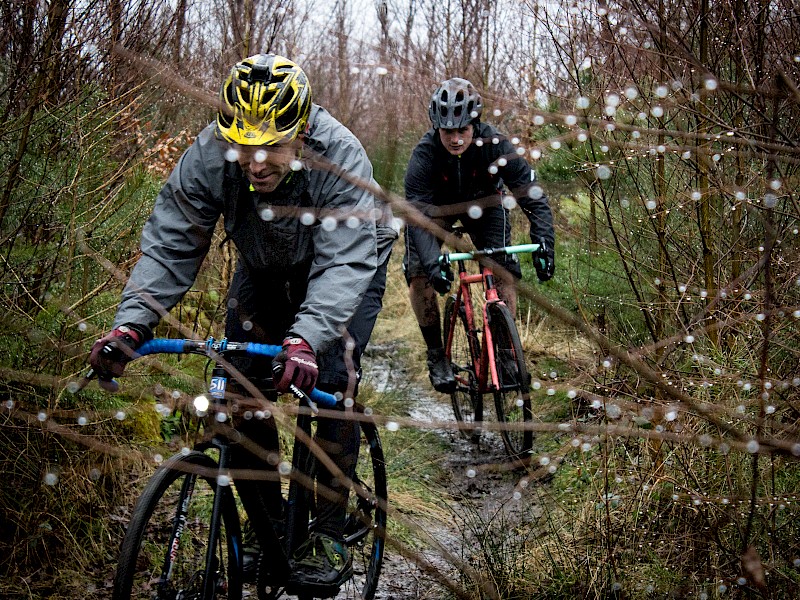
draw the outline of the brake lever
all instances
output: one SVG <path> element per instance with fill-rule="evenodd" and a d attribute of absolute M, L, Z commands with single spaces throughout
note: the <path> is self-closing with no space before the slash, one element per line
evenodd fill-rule
<path fill-rule="evenodd" d="M 93 379 L 97 378 L 99 386 L 103 389 L 110 392 L 117 392 L 119 388 L 119 385 L 117 381 L 113 379 L 106 380 L 100 379 L 94 369 L 89 368 L 87 372 L 70 387 L 70 390 L 75 393 L 85 388 L 91 381 Z"/>
<path fill-rule="evenodd" d="M 319 411 L 317 404 L 304 392 L 300 388 L 293 384 L 289 386 L 290 391 L 300 400 L 305 402 L 309 406 L 311 410 L 313 415 L 318 415 Z"/>

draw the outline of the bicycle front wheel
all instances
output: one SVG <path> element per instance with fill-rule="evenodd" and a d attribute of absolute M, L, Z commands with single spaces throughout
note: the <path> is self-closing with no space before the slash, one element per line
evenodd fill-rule
<path fill-rule="evenodd" d="M 477 341 L 474 334 L 470 331 L 464 309 L 462 305 L 455 316 L 455 296 L 449 296 L 446 301 L 444 313 L 445 335 L 449 337 L 449 331 L 452 327 L 452 339 L 449 345 L 451 365 L 456 382 L 456 388 L 451 394 L 451 401 L 455 417 L 460 424 L 460 432 L 464 437 L 476 439 L 480 434 L 480 423 L 483 419 L 483 404 L 482 397 L 478 390 L 477 378 L 474 367 L 475 363 L 474 358 L 477 352 Z"/>
<path fill-rule="evenodd" d="M 150 480 L 135 506 L 121 548 L 118 566 L 114 581 L 113 600 L 221 599 L 238 600 L 242 597 L 240 526 L 232 492 L 217 484 L 218 464 L 207 455 L 194 451 L 184 455 L 177 455 L 165 461 Z M 222 490 L 220 530 L 212 532 L 210 525 L 215 498 Z M 209 540 L 212 533 L 216 540 L 210 548 Z"/>
<path fill-rule="evenodd" d="M 501 435 L 507 452 L 512 459 L 521 459 L 529 456 L 532 445 L 533 433 L 527 426 L 532 420 L 531 404 L 529 390 L 529 377 L 518 332 L 509 309 L 504 304 L 494 303 L 488 306 L 489 329 L 491 334 L 498 380 L 494 395 L 497 418 L 501 425 Z"/>

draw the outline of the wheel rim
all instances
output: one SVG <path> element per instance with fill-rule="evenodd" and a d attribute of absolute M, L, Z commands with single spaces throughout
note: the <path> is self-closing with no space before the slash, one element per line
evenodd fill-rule
<path fill-rule="evenodd" d="M 362 423 L 362 444 L 360 449 L 354 482 L 356 490 L 350 492 L 345 530 L 346 543 L 353 559 L 354 577 L 342 586 L 337 598 L 356 598 L 369 600 L 373 598 L 377 589 L 385 548 L 385 534 L 387 521 L 386 504 L 387 493 L 384 457 L 377 431 L 372 423 Z"/>

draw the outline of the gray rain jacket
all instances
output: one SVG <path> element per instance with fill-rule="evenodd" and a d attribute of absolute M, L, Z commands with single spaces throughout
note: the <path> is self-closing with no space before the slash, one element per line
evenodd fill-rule
<path fill-rule="evenodd" d="M 231 206 L 243 200 L 225 191 L 232 165 L 225 161 L 227 145 L 216 139 L 214 123 L 207 126 L 183 155 L 156 199 L 155 207 L 142 232 L 141 243 L 142 255 L 132 271 L 115 318 L 114 327 L 128 323 L 154 328 L 162 316 L 178 303 L 193 284 L 210 246 L 217 221 L 224 215 L 226 234 L 236 243 L 240 264 L 253 276 L 302 268 L 308 269 L 308 291 L 290 332 L 306 340 L 315 351 L 320 351 L 341 336 L 340 332 L 354 314 L 376 270 L 377 254 L 374 196 L 357 182 L 374 183 L 371 164 L 361 144 L 353 134 L 321 107 L 313 105 L 304 146 L 334 166 L 333 170 L 312 166 L 290 176 L 305 177 L 307 186 L 303 197 L 309 211 L 317 217 L 311 225 L 304 225 L 295 216 L 278 218 L 268 221 L 257 218 L 255 201 L 250 198 L 250 207 Z M 340 219 L 336 228 L 324 227 L 320 220 L 329 210 Z M 364 218 L 342 221 L 348 214 Z M 271 193 L 260 198 L 271 203 Z M 242 172 L 234 162 L 236 172 Z"/>

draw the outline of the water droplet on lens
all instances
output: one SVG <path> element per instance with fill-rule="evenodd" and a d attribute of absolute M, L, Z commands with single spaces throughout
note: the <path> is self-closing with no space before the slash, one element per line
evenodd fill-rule
<path fill-rule="evenodd" d="M 517 205 L 517 201 L 511 194 L 507 194 L 503 196 L 502 201 L 503 207 L 509 210 L 514 209 Z"/>
<path fill-rule="evenodd" d="M 329 232 L 334 231 L 337 227 L 337 219 L 332 216 L 327 216 L 322 219 L 321 225 L 322 229 Z"/>

